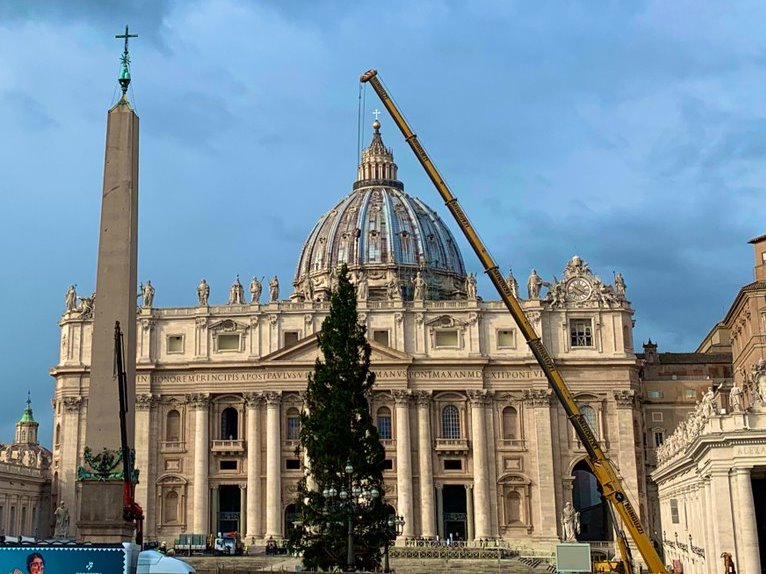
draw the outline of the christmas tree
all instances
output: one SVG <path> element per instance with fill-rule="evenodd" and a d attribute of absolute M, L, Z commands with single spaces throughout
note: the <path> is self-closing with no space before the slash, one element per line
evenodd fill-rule
<path fill-rule="evenodd" d="M 347 569 L 349 561 L 358 570 L 374 570 L 380 566 L 382 548 L 389 533 L 386 523 L 390 510 L 383 500 L 383 470 L 385 454 L 371 416 L 368 401 L 376 376 L 370 370 L 371 348 L 366 338 L 366 328 L 358 323 L 355 292 L 345 265 L 338 272 L 335 291 L 331 295 L 329 316 L 323 322 L 318 339 L 323 358 L 318 358 L 306 389 L 305 410 L 301 416 L 300 447 L 308 457 L 306 475 L 299 485 L 295 504 L 299 519 L 291 533 L 290 546 L 303 554 L 303 568 L 319 570 Z"/>

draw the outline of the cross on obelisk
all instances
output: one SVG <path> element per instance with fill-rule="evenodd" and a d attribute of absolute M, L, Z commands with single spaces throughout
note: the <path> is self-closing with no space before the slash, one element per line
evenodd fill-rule
<path fill-rule="evenodd" d="M 129 34 L 129 27 L 126 25 L 124 34 L 119 35 L 115 35 L 115 38 L 120 39 L 124 39 L 124 50 L 121 59 L 121 68 L 119 82 L 122 88 L 123 97 L 124 98 L 131 80 L 129 65 L 130 67 L 129 49 L 128 51 L 129 43 L 129 38 L 137 38 L 138 34 Z"/>
<path fill-rule="evenodd" d="M 378 116 L 383 112 L 381 112 L 377 109 L 376 109 L 372 112 L 375 117 L 375 120 L 378 120 Z"/>

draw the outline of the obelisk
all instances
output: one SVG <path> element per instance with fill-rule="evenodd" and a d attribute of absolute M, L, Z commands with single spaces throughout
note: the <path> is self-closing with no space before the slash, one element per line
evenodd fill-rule
<path fill-rule="evenodd" d="M 116 36 L 125 40 L 119 81 L 122 89 L 122 98 L 107 113 L 106 146 L 97 269 L 96 294 L 89 384 L 88 388 L 85 443 L 92 457 L 105 452 L 119 456 L 122 447 L 119 420 L 119 388 L 114 373 L 114 342 L 115 322 L 119 321 L 123 333 L 125 369 L 127 376 L 127 433 L 129 445 L 133 449 L 135 391 L 138 201 L 138 161 L 139 119 L 126 98 L 130 78 L 128 44 L 129 34 L 126 26 L 125 35 Z M 79 504 L 77 519 L 79 537 L 94 542 L 131 541 L 135 525 L 123 520 L 123 481 L 113 476 L 106 480 L 92 473 L 93 469 L 86 459 L 78 474 Z M 121 464 L 113 470 L 119 473 Z"/>

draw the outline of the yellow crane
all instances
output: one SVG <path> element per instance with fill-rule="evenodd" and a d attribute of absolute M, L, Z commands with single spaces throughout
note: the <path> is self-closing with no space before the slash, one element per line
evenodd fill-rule
<path fill-rule="evenodd" d="M 371 69 L 361 75 L 359 83 L 369 83 L 376 92 L 433 183 L 482 264 L 486 272 L 517 324 L 580 440 L 587 452 L 590 466 L 602 489 L 602 494 L 621 518 L 624 525 L 652 574 L 668 574 L 624 488 L 616 468 L 603 451 L 552 358 L 526 316 L 519 302 L 502 276 L 500 271 L 463 210 L 378 77 L 377 70 Z M 630 568 L 627 549 L 621 540 L 617 543 L 623 549 L 626 567 Z"/>

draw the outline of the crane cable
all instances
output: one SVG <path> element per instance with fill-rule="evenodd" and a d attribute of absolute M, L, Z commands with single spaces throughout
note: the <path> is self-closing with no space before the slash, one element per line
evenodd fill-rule
<path fill-rule="evenodd" d="M 362 142 L 364 134 L 363 114 L 366 109 L 366 84 L 360 83 L 359 87 L 357 121 L 357 168 L 361 163 Z"/>

